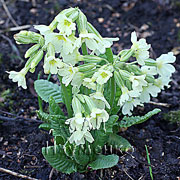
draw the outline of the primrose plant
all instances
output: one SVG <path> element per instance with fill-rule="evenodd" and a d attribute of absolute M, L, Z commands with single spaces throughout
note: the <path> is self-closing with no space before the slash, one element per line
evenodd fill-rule
<path fill-rule="evenodd" d="M 61 11 L 49 25 L 35 25 L 34 28 L 41 34 L 29 31 L 22 31 L 13 36 L 18 44 L 34 44 L 31 48 L 26 51 L 25 56 L 28 59 L 24 67 L 20 72 L 9 71 L 9 78 L 25 89 L 27 88 L 25 77 L 29 70 L 32 74 L 42 59 L 44 59 L 43 69 L 45 74 L 54 75 L 58 77 L 60 85 L 52 83 L 48 80 L 39 79 L 35 81 L 35 89 L 38 95 L 39 105 L 38 117 L 45 122 L 39 127 L 51 131 L 54 138 L 54 146 L 47 146 L 42 149 L 42 153 L 51 166 L 64 173 L 81 172 L 105 168 L 110 168 L 118 163 L 118 156 L 112 153 L 112 149 L 118 149 L 122 151 L 126 151 L 133 148 L 129 142 L 117 134 L 120 128 L 125 128 L 144 122 L 153 115 L 159 113 L 160 109 L 155 109 L 143 116 L 132 116 L 133 108 L 139 106 L 143 106 L 143 103 L 148 103 L 151 97 L 157 97 L 158 93 L 166 87 L 169 87 L 170 78 L 175 69 L 171 63 L 174 63 L 176 59 L 172 52 L 162 55 L 155 60 L 149 57 L 149 50 L 151 46 L 147 44 L 145 39 L 138 40 L 135 32 L 131 32 L 131 39 L 132 45 L 130 49 L 126 49 L 121 51 L 116 55 L 112 53 L 111 47 L 114 41 L 118 41 L 118 38 L 103 38 L 95 28 L 87 20 L 86 16 L 77 8 L 71 8 Z M 42 107 L 42 100 L 49 104 L 48 112 L 45 112 Z M 111 153 L 107 156 L 107 149 L 109 147 Z M 121 114 L 121 118 L 116 114 Z"/>

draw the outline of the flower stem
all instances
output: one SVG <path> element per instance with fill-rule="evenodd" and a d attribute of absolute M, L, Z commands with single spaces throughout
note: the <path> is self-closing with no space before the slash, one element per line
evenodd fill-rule
<path fill-rule="evenodd" d="M 113 76 L 110 80 L 111 91 L 110 96 L 110 100 L 111 112 L 114 104 L 114 103 L 116 91 L 116 85 L 114 75 Z"/>
<path fill-rule="evenodd" d="M 110 95 L 110 100 L 111 112 L 113 107 L 116 91 L 116 85 L 114 77 L 114 74 L 112 78 L 111 76 L 110 83 L 111 92 Z M 107 48 L 106 51 L 106 53 L 105 53 L 109 62 L 112 63 L 113 63 L 113 54 L 111 48 Z"/>
<path fill-rule="evenodd" d="M 105 53 L 109 62 L 112 63 L 113 63 L 113 54 L 111 48 L 106 48 L 106 52 Z"/>
<path fill-rule="evenodd" d="M 87 48 L 85 43 L 83 43 L 81 47 L 82 49 L 82 54 L 84 55 L 88 55 L 88 53 Z"/>
<path fill-rule="evenodd" d="M 39 95 L 38 96 L 38 103 L 40 111 L 43 111 L 42 101 Z M 41 74 L 41 72 L 38 73 L 38 78 L 37 78 L 39 81 Z"/>
<path fill-rule="evenodd" d="M 66 109 L 67 107 L 68 116 L 69 118 L 73 116 L 73 112 L 71 106 L 71 100 L 72 102 L 71 97 L 72 95 L 68 93 L 72 93 L 73 92 L 68 92 L 67 88 L 62 82 L 62 77 L 58 75 L 59 80 L 61 84 L 62 93 L 63 93 L 65 101 Z"/>

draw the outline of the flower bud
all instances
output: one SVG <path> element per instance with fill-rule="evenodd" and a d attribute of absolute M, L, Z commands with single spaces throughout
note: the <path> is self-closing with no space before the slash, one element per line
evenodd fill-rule
<path fill-rule="evenodd" d="M 97 73 L 97 69 L 91 69 L 90 71 L 84 72 L 82 73 L 84 73 L 84 77 L 87 78 L 93 77 L 92 76 L 96 71 Z"/>
<path fill-rule="evenodd" d="M 125 62 L 128 60 L 129 60 L 129 58 L 133 55 L 134 51 L 133 49 L 128 49 L 130 50 L 123 50 L 118 54 L 121 56 L 120 61 Z"/>
<path fill-rule="evenodd" d="M 145 65 L 150 66 L 156 66 L 156 61 L 152 59 L 148 59 L 146 60 L 145 61 Z"/>
<path fill-rule="evenodd" d="M 39 38 L 42 37 L 41 35 L 34 32 L 28 31 L 20 31 L 20 32 L 14 35 L 14 39 L 15 39 L 17 44 L 24 44 L 37 43 L 39 42 Z"/>
<path fill-rule="evenodd" d="M 55 56 L 55 48 L 53 44 L 52 43 L 48 43 L 47 48 L 48 57 L 49 56 Z"/>
<path fill-rule="evenodd" d="M 102 37 L 98 31 L 97 31 L 93 25 L 88 22 L 87 23 L 87 29 L 89 33 L 92 33 L 96 35 L 101 39 L 102 39 Z"/>
<path fill-rule="evenodd" d="M 82 110 L 81 106 L 82 108 L 81 103 L 77 97 L 75 95 L 72 100 L 72 107 L 75 114 L 81 113 L 81 108 Z"/>
<path fill-rule="evenodd" d="M 128 64 L 128 66 L 127 64 L 125 69 L 129 72 L 132 72 L 136 75 L 142 75 L 143 74 L 141 70 L 138 66 L 134 65 L 132 65 Z"/>
<path fill-rule="evenodd" d="M 96 67 L 96 64 L 90 63 L 86 64 L 80 65 L 79 64 L 78 69 L 80 72 L 85 72 L 90 70 Z"/>
<path fill-rule="evenodd" d="M 71 20 L 72 18 L 72 22 L 75 22 L 77 19 L 79 15 L 79 11 L 76 10 L 76 11 L 72 13 L 69 17 Z"/>
<path fill-rule="evenodd" d="M 34 69 L 36 67 L 43 57 L 43 50 L 39 50 L 37 54 L 35 55 L 33 60 L 31 64 L 31 69 Z"/>
<path fill-rule="evenodd" d="M 45 42 L 44 38 L 41 36 L 39 39 L 39 43 L 41 46 L 42 48 L 44 46 Z"/>
<path fill-rule="evenodd" d="M 102 61 L 103 60 L 105 60 L 103 58 L 93 55 L 84 55 L 82 60 L 86 62 L 94 63 L 98 63 Z"/>
<path fill-rule="evenodd" d="M 114 66 L 114 68 L 124 69 L 126 66 L 127 65 L 123 62 L 119 62 L 119 60 Z"/>
<path fill-rule="evenodd" d="M 87 19 L 85 15 L 79 10 L 79 15 L 77 21 L 78 29 L 79 33 L 83 33 L 82 34 L 87 32 Z"/>
<path fill-rule="evenodd" d="M 154 77 L 150 75 L 146 75 L 145 80 L 149 83 L 154 83 L 155 82 L 155 78 Z"/>
<path fill-rule="evenodd" d="M 53 31 L 55 29 L 56 29 L 58 23 L 56 19 L 55 19 L 50 23 L 49 28 Z"/>
<path fill-rule="evenodd" d="M 41 45 L 37 44 L 35 45 L 34 45 L 26 51 L 25 56 L 25 58 L 27 58 L 31 56 L 35 53 L 37 52 L 37 50 L 41 47 L 39 46 Z"/>
<path fill-rule="evenodd" d="M 60 16 L 63 14 L 67 16 L 68 17 L 73 13 L 79 9 L 77 8 L 70 8 L 66 9 L 60 12 L 60 13 L 55 17 Z"/>
<path fill-rule="evenodd" d="M 119 70 L 121 77 L 125 80 L 129 80 L 129 79 L 132 75 L 132 74 L 125 70 Z"/>
<path fill-rule="evenodd" d="M 114 72 L 115 81 L 120 88 L 124 86 L 124 83 L 119 72 L 115 71 Z"/>

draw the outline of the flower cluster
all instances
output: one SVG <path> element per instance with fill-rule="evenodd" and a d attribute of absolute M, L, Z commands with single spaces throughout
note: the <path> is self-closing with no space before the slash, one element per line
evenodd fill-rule
<path fill-rule="evenodd" d="M 134 107 L 150 101 L 150 97 L 156 97 L 160 91 L 169 86 L 170 79 L 172 74 L 175 70 L 174 66 L 170 64 L 175 62 L 175 57 L 172 52 L 162 55 L 155 60 L 150 59 L 149 53 L 150 45 L 146 43 L 145 39 L 137 40 L 136 32 L 132 32 L 131 37 L 132 45 L 130 49 L 123 50 L 117 55 L 113 55 L 110 48 L 114 41 L 118 41 L 118 38 L 103 38 L 91 24 L 87 20 L 86 16 L 77 8 L 69 8 L 58 14 L 49 26 L 43 25 L 34 25 L 35 29 L 41 34 L 27 31 L 22 31 L 14 36 L 15 39 L 18 44 L 27 44 L 31 43 L 35 44 L 25 53 L 25 58 L 28 58 L 24 68 L 19 72 L 13 71 L 9 72 L 9 78 L 18 83 L 17 85 L 27 89 L 25 77 L 28 71 L 33 73 L 36 67 L 44 56 L 44 64 L 43 66 L 45 74 L 54 74 L 58 76 L 66 87 L 72 87 L 72 107 L 74 116 L 66 120 L 66 124 L 69 125 L 69 130 L 71 134 L 69 138 L 70 143 L 74 142 L 78 145 L 85 144 L 85 141 L 92 143 L 94 139 L 91 133 L 92 130 L 97 130 L 101 128 L 105 130 L 105 124 L 109 118 L 109 112 L 117 105 L 121 107 L 123 115 L 131 115 Z M 116 105 L 114 100 L 115 94 L 116 89 L 120 95 Z M 111 96 L 109 99 L 103 95 L 105 91 L 107 92 L 111 91 Z M 127 63 L 130 58 L 135 58 L 135 61 Z M 109 49 L 111 53 L 107 53 Z"/>
<path fill-rule="evenodd" d="M 150 59 L 148 50 L 151 46 L 147 44 L 145 39 L 141 39 L 137 42 L 137 37 L 135 32 L 132 32 L 131 37 L 132 45 L 130 50 L 126 50 L 126 54 L 124 56 L 123 51 L 119 53 L 120 58 L 119 67 L 116 67 L 116 73 L 115 75 L 116 81 L 121 90 L 122 93 L 119 99 L 118 103 L 122 108 L 122 113 L 125 115 L 132 115 L 133 108 L 138 105 L 142 106 L 144 103 L 148 103 L 150 101 L 150 97 L 157 97 L 158 94 L 162 89 L 163 91 L 165 86 L 169 87 L 169 83 L 171 80 L 171 76 L 175 71 L 174 66 L 168 63 L 174 63 L 176 59 L 172 52 L 170 52 L 167 54 L 163 54 L 155 60 Z M 125 56 L 128 57 L 125 61 L 127 61 L 131 56 L 136 58 L 137 61 L 133 61 L 133 62 L 125 64 L 121 62 Z M 133 64 L 137 63 L 137 65 Z"/>

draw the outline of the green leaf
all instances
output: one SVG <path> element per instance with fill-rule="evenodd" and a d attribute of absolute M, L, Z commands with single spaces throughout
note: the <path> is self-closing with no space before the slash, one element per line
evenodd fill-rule
<path fill-rule="evenodd" d="M 63 173 L 65 173 L 69 174 L 75 172 L 77 172 L 77 166 L 75 162 L 66 156 L 66 154 L 65 154 L 63 149 L 61 145 L 57 145 L 56 147 L 52 146 L 48 147 L 43 147 L 42 149 L 42 153 L 45 158 L 49 163 L 52 167 Z"/>
<path fill-rule="evenodd" d="M 70 135 L 68 126 L 66 125 L 64 120 L 60 119 L 52 119 L 51 122 L 51 126 L 53 130 L 53 136 L 61 136 L 66 140 Z"/>
<path fill-rule="evenodd" d="M 136 116 L 126 117 L 126 116 L 119 122 L 119 126 L 122 128 L 126 128 L 136 124 L 139 124 L 144 122 L 150 118 L 152 116 L 160 112 L 161 110 L 156 108 L 156 109 L 153 110 L 149 112 L 145 115 L 143 116 Z"/>
<path fill-rule="evenodd" d="M 116 149 L 121 148 L 119 149 L 123 151 L 127 151 L 131 149 L 132 149 L 132 147 L 130 143 L 124 138 L 116 134 L 110 134 L 108 140 L 108 145 L 109 145 Z"/>
<path fill-rule="evenodd" d="M 103 145 L 107 142 L 108 138 L 108 135 L 102 130 L 94 130 L 96 131 L 92 131 L 93 139 L 94 137 L 94 142 L 92 143 L 92 147 L 95 148 L 98 146 L 102 146 L 100 147 L 105 146 Z"/>
<path fill-rule="evenodd" d="M 109 120 L 105 123 L 106 133 L 113 133 L 113 126 L 116 125 L 116 121 L 117 121 L 119 117 L 117 115 L 114 115 L 110 116 Z"/>
<path fill-rule="evenodd" d="M 73 156 L 76 162 L 81 165 L 87 165 L 89 161 L 89 157 L 86 153 L 85 155 L 85 151 L 80 147 L 82 146 L 76 146 L 73 152 Z"/>
<path fill-rule="evenodd" d="M 39 128 L 41 128 L 48 131 L 51 129 L 51 125 L 48 123 L 43 123 L 39 125 Z"/>
<path fill-rule="evenodd" d="M 34 82 L 34 86 L 37 93 L 41 98 L 43 100 L 47 103 L 51 95 L 53 97 L 56 103 L 64 102 L 62 101 L 61 88 L 61 87 L 56 84 L 53 83 L 47 80 L 46 80 L 40 79 L 42 80 L 37 80 Z"/>
<path fill-rule="evenodd" d="M 49 123 L 53 120 L 58 120 L 62 122 L 63 124 L 65 121 L 65 117 L 61 115 L 51 115 L 42 111 L 38 110 L 40 111 L 37 111 L 38 117 L 43 121 Z"/>
<path fill-rule="evenodd" d="M 49 101 L 49 108 L 50 114 L 55 115 L 60 115 L 64 116 L 64 114 L 58 104 L 57 104 L 52 96 L 50 96 Z"/>
<path fill-rule="evenodd" d="M 64 145 L 65 141 L 64 137 L 60 136 L 56 136 L 55 135 L 54 140 L 56 143 L 56 145 L 60 145 L 58 144 Z"/>
<path fill-rule="evenodd" d="M 71 145 L 69 141 L 68 141 L 64 144 L 63 148 L 65 153 L 68 157 L 72 158 L 73 154 L 74 146 L 72 143 Z"/>
<path fill-rule="evenodd" d="M 110 168 L 114 166 L 118 163 L 119 159 L 120 158 L 116 155 L 112 154 L 113 155 L 104 156 L 106 155 L 98 155 L 96 160 L 90 163 L 89 166 L 94 170 L 101 169 Z"/>

